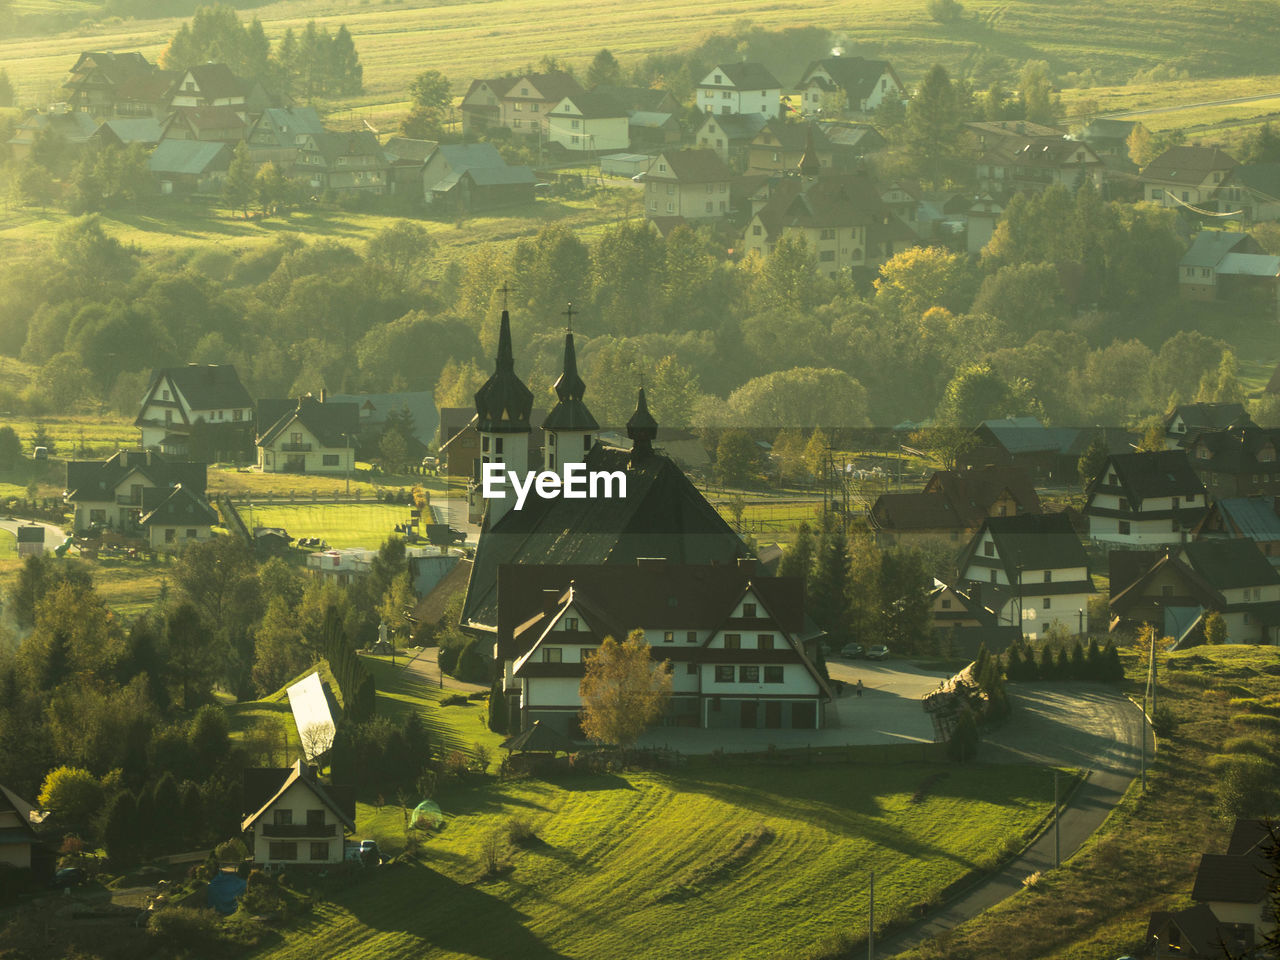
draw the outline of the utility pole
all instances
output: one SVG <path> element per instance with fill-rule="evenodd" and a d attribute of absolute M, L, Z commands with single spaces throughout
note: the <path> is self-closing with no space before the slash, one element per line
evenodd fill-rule
<path fill-rule="evenodd" d="M 875 954 L 875 874 L 873 869 L 870 874 L 869 908 L 868 935 L 867 941 L 868 945 L 868 960 L 874 960 Z"/>

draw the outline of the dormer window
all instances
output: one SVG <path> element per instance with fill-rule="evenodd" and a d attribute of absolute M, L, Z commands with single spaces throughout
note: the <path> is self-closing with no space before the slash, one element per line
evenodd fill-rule
<path fill-rule="evenodd" d="M 723 81 L 722 77 L 719 73 L 714 76 L 714 84 L 721 84 Z"/>
<path fill-rule="evenodd" d="M 742 609 L 742 616 L 745 618 L 754 618 L 757 614 L 757 605 L 754 603 L 744 603 Z"/>

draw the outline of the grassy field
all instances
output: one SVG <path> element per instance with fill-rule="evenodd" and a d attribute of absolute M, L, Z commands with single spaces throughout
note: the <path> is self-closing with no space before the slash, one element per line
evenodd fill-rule
<path fill-rule="evenodd" d="M 526 780 L 444 791 L 436 798 L 448 816 L 447 828 L 423 848 L 422 865 L 397 866 L 325 903 L 283 942 L 255 955 L 280 960 L 298 958 L 519 957 L 756 958 L 807 954 L 819 941 L 839 933 L 864 933 L 867 872 L 876 870 L 878 917 L 886 919 L 932 897 L 948 883 L 990 862 L 1044 815 L 1042 769 L 1004 769 L 998 778 L 983 766 L 947 768 L 948 776 L 914 804 L 911 795 L 939 768 L 919 765 L 849 767 L 840 765 L 780 771 L 762 767 L 588 777 L 557 783 Z M 495 881 L 475 883 L 483 842 L 516 815 L 532 822 L 540 841 L 521 851 L 502 844 L 512 869 Z M 399 831 L 398 811 L 384 811 L 372 824 L 390 843 Z"/>
<path fill-rule="evenodd" d="M 1161 696 L 1181 721 L 1174 735 L 1162 738 L 1144 795 L 1136 785 L 1082 852 L 1031 890 L 1023 891 L 954 932 L 948 939 L 902 955 L 905 960 L 941 960 L 945 957 L 1022 957 L 1031 960 L 1088 960 L 1140 950 L 1150 911 L 1189 907 L 1193 876 L 1201 852 L 1224 853 L 1232 823 L 1214 812 L 1220 789 L 1219 777 L 1207 771 L 1221 771 L 1225 756 L 1254 751 L 1273 760 L 1280 754 L 1280 743 L 1273 733 L 1248 727 L 1232 718 L 1249 710 L 1273 715 L 1280 707 L 1280 652 L 1276 648 L 1233 645 L 1215 648 L 1202 647 L 1161 658 Z M 1146 672 L 1133 656 L 1125 663 L 1132 676 Z M 1260 706 L 1232 705 L 1233 697 L 1256 701 Z"/>
<path fill-rule="evenodd" d="M 346 104 L 353 116 L 379 116 L 381 104 L 402 102 L 409 80 L 427 66 L 443 71 L 461 94 L 470 78 L 523 67 L 546 54 L 583 69 L 597 50 L 607 46 L 624 62 L 694 41 L 704 33 L 728 31 L 745 19 L 766 29 L 818 23 L 831 30 L 849 54 L 884 55 L 892 59 L 906 83 L 913 85 L 933 61 L 960 69 L 981 55 L 1007 58 L 1017 63 L 1042 57 L 1057 74 L 1094 68 L 1103 83 L 1124 83 L 1135 71 L 1166 63 L 1204 76 L 1274 72 L 1271 56 L 1280 30 L 1271 5 L 1263 0 L 1222 0 L 1209 6 L 1189 0 L 1141 0 L 1120 6 L 1095 0 L 993 0 L 966 2 L 964 19 L 949 26 L 933 22 L 919 0 L 876 0 L 853 8 L 836 0 L 781 0 L 767 4 L 728 0 L 693 6 L 674 0 L 634 0 L 597 5 L 589 18 L 573 0 L 529 0 L 513 18 L 509 4 L 472 0 L 441 5 L 420 1 L 353 4 L 345 0 L 286 0 L 254 9 L 272 40 L 313 17 L 333 30 L 346 23 L 363 61 L 366 93 Z M 182 21 L 168 18 L 83 24 L 53 36 L 8 38 L 0 43 L 0 63 L 14 80 L 20 103 L 52 101 L 69 67 L 82 49 L 138 50 L 157 59 Z M 804 64 L 796 64 L 781 81 L 791 84 Z"/>
<path fill-rule="evenodd" d="M 389 487 L 399 490 L 421 483 L 433 496 L 445 494 L 449 488 L 445 478 L 432 476 L 374 474 L 367 464 L 357 463 L 355 471 L 350 479 L 343 475 L 308 475 L 264 473 L 248 468 L 238 468 L 222 465 L 212 466 L 208 472 L 208 489 L 212 495 L 226 491 L 235 499 L 272 496 L 309 497 L 315 492 L 324 497 L 347 496 L 348 485 L 351 494 L 369 498 Z M 377 482 L 369 478 L 377 476 Z"/>
<path fill-rule="evenodd" d="M 408 521 L 410 506 L 369 503 L 365 504 L 261 505 L 238 507 L 247 526 L 283 527 L 295 538 L 321 536 L 330 547 L 355 547 L 376 548 L 392 536 L 394 525 Z"/>
<path fill-rule="evenodd" d="M 16 559 L 17 553 L 17 544 L 16 535 L 6 530 L 0 530 L 0 558 L 7 561 Z"/>

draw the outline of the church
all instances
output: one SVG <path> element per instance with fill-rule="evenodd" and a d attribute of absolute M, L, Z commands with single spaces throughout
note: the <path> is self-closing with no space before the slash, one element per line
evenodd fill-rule
<path fill-rule="evenodd" d="M 608 635 L 621 640 L 634 629 L 643 629 L 657 659 L 673 665 L 673 694 L 663 724 L 702 727 L 821 729 L 830 692 L 815 662 L 819 632 L 804 614 L 804 585 L 799 578 L 761 577 L 751 550 L 656 443 L 659 430 L 642 386 L 626 429 L 631 449 L 606 445 L 584 398 L 588 388 L 578 372 L 573 332 L 566 332 L 562 372 L 554 385 L 557 401 L 542 423 L 545 439 L 538 464 L 529 444 L 533 395 L 516 373 L 509 314 L 502 312 L 494 373 L 475 395 L 481 461 L 522 476 L 535 467 L 563 476 L 570 464 L 595 472 L 622 472 L 626 479 L 624 495 L 597 499 L 530 498 L 516 511 L 513 496 L 485 501 L 480 535 L 462 609 L 461 628 L 491 644 L 515 732 L 539 719 L 578 739 L 579 686 L 586 656 Z"/>

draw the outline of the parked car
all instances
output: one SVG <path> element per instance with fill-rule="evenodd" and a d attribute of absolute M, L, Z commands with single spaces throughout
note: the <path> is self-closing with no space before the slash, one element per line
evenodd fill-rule
<path fill-rule="evenodd" d="M 840 652 L 840 656 L 845 659 L 853 659 L 862 658 L 865 654 L 863 646 L 857 643 L 851 643 L 843 647 Z"/>
<path fill-rule="evenodd" d="M 869 648 L 866 655 L 868 659 L 875 660 L 883 660 L 887 658 L 890 652 L 888 646 L 881 644 L 877 644 Z"/>
<path fill-rule="evenodd" d="M 359 849 L 360 853 L 360 857 L 366 865 L 378 866 L 381 862 L 380 850 L 377 841 L 370 839 L 365 839 L 360 841 Z"/>
<path fill-rule="evenodd" d="M 87 878 L 86 872 L 81 867 L 64 867 L 55 871 L 52 880 L 52 887 L 57 888 L 63 888 L 77 886 L 85 882 Z"/>

